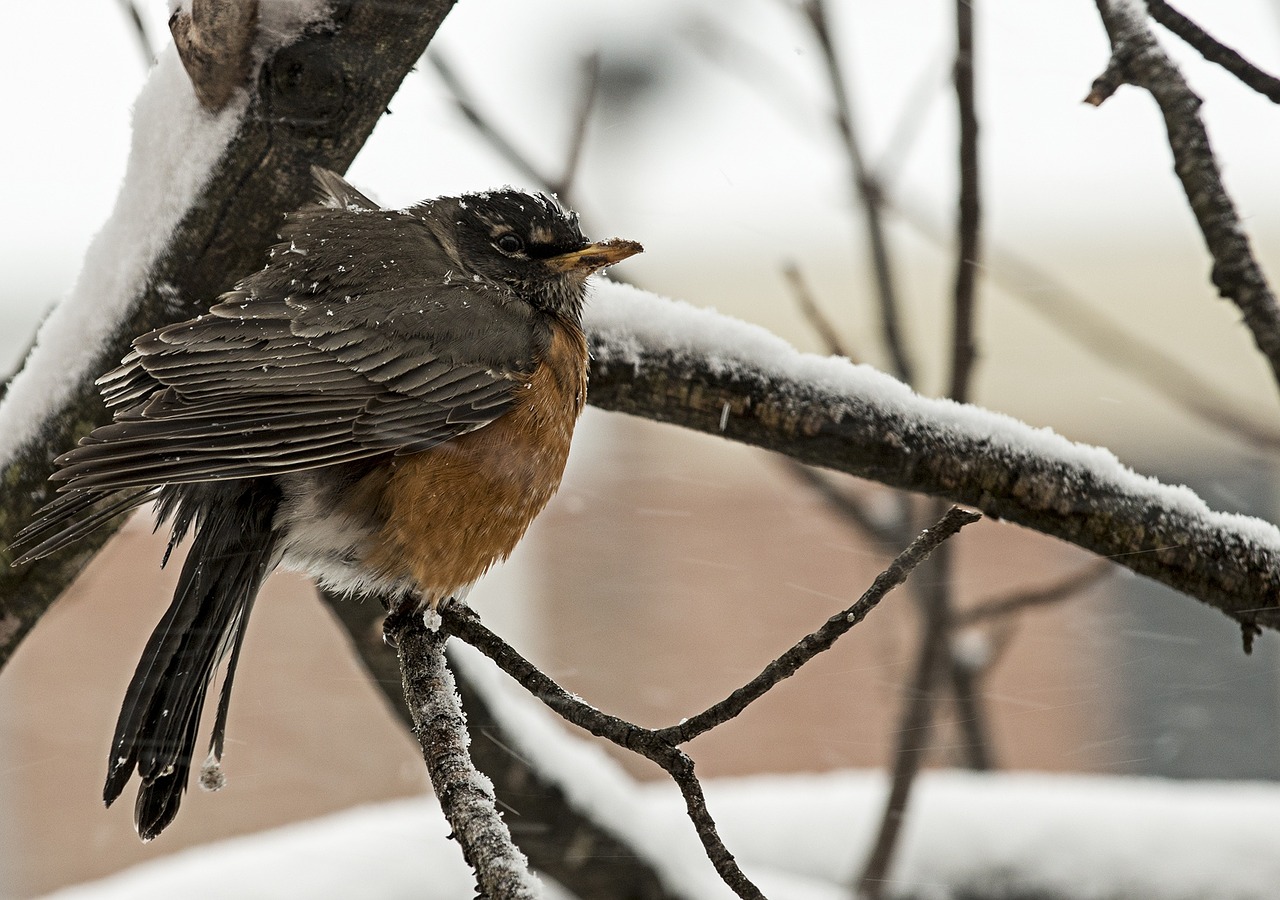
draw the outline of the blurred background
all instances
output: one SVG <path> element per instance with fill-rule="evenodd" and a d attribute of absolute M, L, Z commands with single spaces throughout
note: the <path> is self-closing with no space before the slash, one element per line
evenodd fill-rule
<path fill-rule="evenodd" d="M 975 6 L 985 247 L 974 402 L 1109 449 L 1137 470 L 1195 488 L 1214 507 L 1274 518 L 1276 387 L 1236 312 L 1208 283 L 1209 260 L 1172 168 L 1162 121 L 1148 94 L 1126 87 L 1099 109 L 1081 103 L 1110 52 L 1092 2 L 1048 0 Z M 762 324 L 807 351 L 830 349 L 785 273 L 793 265 L 839 340 L 854 358 L 886 369 L 863 230 L 819 44 L 804 17 L 782 0 L 648 0 L 628 4 L 470 0 L 450 14 L 432 47 L 477 107 L 541 173 L 562 172 L 587 83 L 596 84 L 570 197 L 592 236 L 640 239 L 647 252 L 616 271 L 639 286 Z M 484 619 L 562 683 L 597 706 L 647 725 L 668 725 L 718 699 L 862 592 L 889 557 L 775 456 L 673 428 L 588 410 L 562 491 L 508 565 L 492 574 L 471 596 Z M 158 570 L 161 545 L 145 515 L 126 525 L 34 632 L 0 677 L 0 896 L 27 897 L 194 844 L 428 788 L 416 748 L 373 690 L 304 579 L 280 572 L 270 582 L 247 639 L 231 717 L 225 792 L 190 794 L 179 820 L 151 846 L 136 841 L 128 798 L 104 813 L 99 800 L 104 756 L 122 693 L 146 637 L 168 602 L 176 569 Z M 957 634 L 977 673 L 990 755 L 998 768 L 1269 780 L 1280 775 L 1280 676 L 1273 634 L 1243 657 L 1237 628 L 1219 613 L 1116 569 L 1062 600 L 975 623 Z M 72 0 L 0 8 L 0 67 L 8 137 L 0 141 L 7 204 L 0 225 L 0 358 L 16 367 L 42 316 L 73 285 L 86 244 L 110 212 L 130 147 L 129 107 L 146 76 L 146 56 L 123 2 Z M 951 3 L 846 1 L 827 4 L 864 155 L 887 189 L 886 224 L 908 343 L 923 394 L 943 391 L 948 350 L 957 174 Z M 690 746 L 708 776 L 886 765 L 920 628 L 915 602 L 902 591 L 839 644 L 740 718 Z M 506 183 L 538 186 L 459 114 L 452 85 L 426 61 L 409 77 L 348 177 L 388 206 Z M 1198 92 L 1225 176 L 1265 270 L 1280 269 L 1280 110 L 1158 31 Z M 956 540 L 954 603 L 961 610 L 1087 571 L 1087 554 L 1015 527 L 986 521 Z M 1280 70 L 1280 4 L 1269 0 L 1183 0 L 1179 8 L 1266 70 Z M 941 704 L 929 764 L 963 764 L 969 738 L 950 705 Z M 899 509 L 889 492 L 844 478 L 835 483 L 883 518 Z M 1252 439 L 1185 411 L 1190 402 L 1236 413 L 1256 426 Z M 138 4 L 152 47 L 168 46 L 166 3 Z M 642 761 L 622 760 L 639 779 L 661 774 Z M 1145 357 L 1142 344 L 1162 348 L 1175 369 Z"/>

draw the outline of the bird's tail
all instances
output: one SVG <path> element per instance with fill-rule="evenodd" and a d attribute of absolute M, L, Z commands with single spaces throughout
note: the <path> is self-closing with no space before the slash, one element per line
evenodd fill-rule
<path fill-rule="evenodd" d="M 169 608 L 149 639 L 124 699 L 109 756 L 103 799 L 109 807 L 118 797 L 136 769 L 141 782 L 134 812 L 139 836 L 151 841 L 174 819 L 187 786 L 201 712 L 220 661 L 227 660 L 205 776 L 209 786 L 220 786 L 219 762 L 222 755 L 229 697 L 249 614 L 261 583 L 277 562 L 277 543 L 271 528 L 279 494 L 269 478 L 194 486 L 161 500 L 161 512 L 175 511 L 175 543 L 193 523 L 197 530 Z"/>

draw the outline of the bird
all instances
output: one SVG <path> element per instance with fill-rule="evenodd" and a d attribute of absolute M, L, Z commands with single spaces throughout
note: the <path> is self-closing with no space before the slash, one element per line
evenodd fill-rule
<path fill-rule="evenodd" d="M 511 188 L 430 199 L 401 210 L 383 209 L 333 171 L 314 167 L 315 200 L 286 216 L 263 268 L 241 279 L 201 315 L 139 335 L 119 365 L 96 382 L 114 421 L 97 428 L 56 460 L 57 494 L 15 539 L 16 566 L 54 553 L 128 511 L 153 502 L 158 528 L 168 523 L 171 535 L 161 566 L 186 536 L 193 537 L 170 605 L 147 642 L 122 704 L 110 749 L 103 798 L 109 808 L 137 773 L 134 825 L 144 842 L 154 839 L 174 820 L 190 779 L 201 713 L 220 668 L 225 668 L 201 785 L 220 788 L 228 703 L 248 620 L 261 584 L 277 566 L 302 571 L 342 595 L 389 597 L 387 621 L 432 610 L 451 598 L 460 599 L 487 569 L 507 556 L 558 488 L 586 393 L 588 354 L 582 323 L 588 276 L 643 251 L 634 240 L 588 241 L 575 214 L 551 196 Z"/>

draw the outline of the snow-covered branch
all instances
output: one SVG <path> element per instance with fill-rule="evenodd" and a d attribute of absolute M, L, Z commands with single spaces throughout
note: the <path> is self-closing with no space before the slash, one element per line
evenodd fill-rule
<path fill-rule="evenodd" d="M 332 9 L 326 0 L 277 0 L 260 8 L 249 91 L 238 91 L 218 115 L 202 109 L 173 47 L 163 53 L 134 110 L 134 140 L 125 181 L 113 214 L 91 246 L 74 293 L 49 317 L 20 373 L 11 382 L 0 407 L 0 464 L 3 468 L 4 502 L 0 504 L 0 548 L 8 548 L 14 535 L 51 496 L 52 460 L 108 417 L 92 381 L 119 361 L 132 338 L 164 323 L 198 314 L 240 277 L 258 267 L 284 215 L 310 197 L 312 163 L 345 171 L 448 11 L 452 0 L 404 4 L 353 1 Z M 109 532 L 103 531 L 43 565 L 12 569 L 0 559 L 0 666 Z"/>
<path fill-rule="evenodd" d="M 899 488 L 943 497 L 1075 544 L 1217 607 L 1247 628 L 1280 626 L 1280 531 L 1271 522 L 1212 510 L 1193 491 L 1132 472 L 1105 449 L 1074 443 L 1052 432 L 978 407 L 922 397 L 882 372 L 838 358 L 802 354 L 762 328 L 620 285 L 601 285 L 587 315 L 593 361 L 589 401 L 597 406 L 683 426 L 781 452 L 806 463 L 832 468 Z"/>
<path fill-rule="evenodd" d="M 413 719 L 413 731 L 419 742 L 436 796 L 469 865 L 475 873 L 478 891 L 485 897 L 504 900 L 530 900 L 541 895 L 541 888 L 528 872 L 528 862 L 512 841 L 510 832 L 497 810 L 492 782 L 476 769 L 468 752 L 469 738 L 453 677 L 446 663 L 444 649 L 447 635 L 438 629 L 429 630 L 420 616 L 406 616 L 396 634 L 406 702 Z"/>

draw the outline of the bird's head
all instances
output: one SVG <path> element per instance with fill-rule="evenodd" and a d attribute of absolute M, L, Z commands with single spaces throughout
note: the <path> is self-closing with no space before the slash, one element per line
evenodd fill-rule
<path fill-rule="evenodd" d="M 591 242 L 582 234 L 577 215 L 546 194 L 530 194 L 512 189 L 433 199 L 415 208 L 465 270 L 483 278 L 509 286 L 518 296 L 538 307 L 579 323 L 581 318 L 585 284 L 588 275 L 643 251 L 639 243 L 623 240 Z"/>

